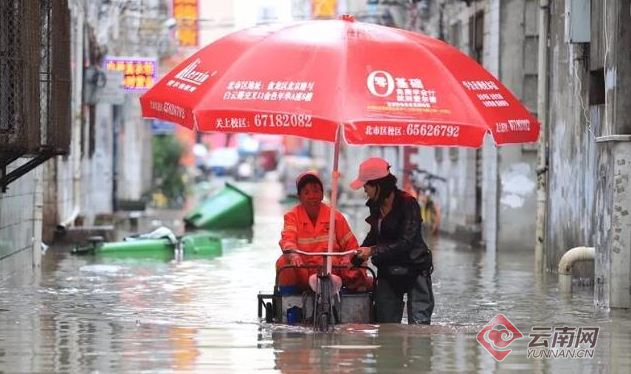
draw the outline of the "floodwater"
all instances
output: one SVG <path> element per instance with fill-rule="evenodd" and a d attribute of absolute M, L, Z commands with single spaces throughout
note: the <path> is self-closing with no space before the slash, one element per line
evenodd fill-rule
<path fill-rule="evenodd" d="M 578 288 L 571 297 L 559 295 L 556 275 L 535 276 L 532 271 L 533 256 L 500 251 L 496 256 L 443 239 L 434 243 L 435 271 L 433 276 L 436 304 L 432 326 L 384 325 L 341 325 L 332 333 L 314 333 L 306 327 L 273 325 L 260 322 L 257 316 L 256 293 L 270 293 L 273 286 L 273 266 L 279 252 L 277 246 L 282 220 L 281 191 L 277 183 L 266 182 L 251 188 L 256 197 L 256 223 L 250 237 L 226 239 L 223 256 L 216 258 L 174 261 L 103 258 L 73 255 L 51 247 L 44 257 L 41 278 L 20 287 L 0 286 L 0 372 L 201 372 L 205 373 L 258 372 L 310 373 L 315 372 L 414 373 L 425 372 L 551 372 L 589 373 L 626 372 L 631 365 L 631 313 L 603 311 L 593 306 L 591 287 Z M 591 358 L 528 358 L 528 345 L 533 339 L 533 327 L 558 328 L 599 328 Z M 507 346 L 513 351 L 502 361 L 496 361 L 476 339 L 479 332 L 500 312 L 524 335 Z M 361 211 L 351 217 L 354 226 L 365 212 Z"/>

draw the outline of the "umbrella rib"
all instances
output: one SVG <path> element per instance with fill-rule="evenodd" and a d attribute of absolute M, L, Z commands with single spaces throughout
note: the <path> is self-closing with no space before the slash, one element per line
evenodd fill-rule
<path fill-rule="evenodd" d="M 346 99 L 347 92 L 343 92 L 340 95 L 341 88 L 340 81 L 346 88 L 347 84 L 349 65 L 349 44 L 350 42 L 348 36 L 349 27 L 350 27 L 354 24 L 349 22 L 344 22 L 344 31 L 345 29 L 344 38 L 344 44 L 345 42 L 343 60 L 345 64 L 345 67 L 342 72 L 343 76 L 338 80 L 338 84 L 336 90 L 340 98 L 341 102 L 338 108 L 337 119 L 341 122 L 337 124 L 342 127 L 341 136 L 344 136 L 344 111 L 346 107 L 347 101 L 347 97 Z"/>

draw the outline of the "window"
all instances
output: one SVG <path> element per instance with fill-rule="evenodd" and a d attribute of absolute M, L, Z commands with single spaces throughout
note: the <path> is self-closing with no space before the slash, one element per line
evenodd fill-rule
<path fill-rule="evenodd" d="M 483 45 L 484 33 L 484 15 L 483 11 L 479 11 L 472 16 L 469 20 L 469 42 L 470 56 L 475 59 L 478 63 L 482 63 L 483 55 L 483 51 L 484 43 Z"/>
<path fill-rule="evenodd" d="M 461 43 L 460 38 L 461 40 L 461 22 L 459 21 L 455 23 L 454 23 L 450 26 L 449 37 L 449 41 L 451 45 L 459 49 L 461 48 L 460 43 Z"/>
<path fill-rule="evenodd" d="M 70 140 L 70 61 L 69 57 L 70 31 L 69 10 L 67 0 L 42 0 L 38 1 L 2 0 L 0 4 L 0 151 L 0 186 L 4 190 L 6 186 L 51 157 L 68 152 Z M 30 161 L 6 174 L 6 167 L 20 157 L 31 157 Z M 26 30 L 37 30 L 40 32 L 30 32 Z"/>
<path fill-rule="evenodd" d="M 439 147 L 436 147 L 435 149 L 434 147 L 435 157 L 436 162 L 442 162 L 443 160 L 443 148 Z"/>

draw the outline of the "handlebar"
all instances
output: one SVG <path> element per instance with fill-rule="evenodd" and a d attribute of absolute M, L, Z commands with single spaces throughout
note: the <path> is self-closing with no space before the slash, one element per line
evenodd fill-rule
<path fill-rule="evenodd" d="M 282 251 L 285 254 L 289 254 L 293 253 L 298 254 L 310 256 L 319 256 L 336 257 L 351 255 L 356 255 L 358 252 L 358 250 L 350 250 L 342 252 L 307 252 L 296 249 L 290 249 Z"/>
<path fill-rule="evenodd" d="M 447 182 L 446 178 L 444 178 L 439 176 L 433 175 L 428 176 L 429 179 L 433 179 L 443 182 Z"/>

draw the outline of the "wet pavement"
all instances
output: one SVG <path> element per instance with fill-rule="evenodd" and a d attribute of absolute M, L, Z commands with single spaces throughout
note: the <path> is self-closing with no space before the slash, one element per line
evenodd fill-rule
<path fill-rule="evenodd" d="M 0 286 L 0 372 L 244 372 L 353 372 L 382 373 L 457 372 L 555 372 L 587 373 L 627 372 L 631 362 L 631 311 L 605 311 L 594 307 L 591 288 L 578 288 L 572 296 L 561 296 L 555 274 L 534 275 L 532 271 L 533 256 L 529 253 L 512 253 L 508 250 L 490 254 L 443 239 L 433 242 L 435 269 L 433 277 L 436 305 L 432 326 L 384 325 L 340 325 L 334 333 L 318 334 L 307 328 L 261 323 L 257 317 L 256 293 L 272 291 L 274 262 L 279 253 L 278 244 L 284 207 L 278 203 L 283 196 L 278 184 L 272 181 L 243 187 L 255 194 L 255 225 L 253 231 L 224 240 L 223 255 L 213 258 L 178 261 L 148 260 L 72 255 L 61 248 L 50 248 L 44 257 L 41 277 L 18 287 Z M 558 328 L 600 328 L 592 358 L 528 358 L 528 344 L 532 341 L 533 327 Z M 513 351 L 500 363 L 475 339 L 478 333 L 500 312 L 524 335 L 505 348 Z M 365 212 L 350 215 L 355 227 Z"/>

